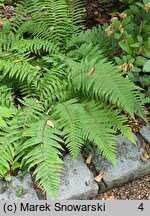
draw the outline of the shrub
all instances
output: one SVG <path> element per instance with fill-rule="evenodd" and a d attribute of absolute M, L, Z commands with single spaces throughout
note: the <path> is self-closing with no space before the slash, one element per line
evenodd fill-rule
<path fill-rule="evenodd" d="M 115 56 L 115 60 L 119 67 L 123 75 L 127 75 L 128 78 L 139 85 L 148 91 L 141 95 L 143 103 L 150 103 L 150 83 L 149 79 L 150 65 L 150 26 L 149 22 L 150 18 L 150 3 L 146 0 L 140 1 L 142 2 L 136 1 L 131 1 L 129 8 L 122 13 L 120 13 L 118 17 L 113 17 L 111 20 L 111 24 L 105 28 L 106 31 L 109 37 L 113 38 L 113 44 L 118 50 L 118 44 L 121 50 L 118 57 Z"/>

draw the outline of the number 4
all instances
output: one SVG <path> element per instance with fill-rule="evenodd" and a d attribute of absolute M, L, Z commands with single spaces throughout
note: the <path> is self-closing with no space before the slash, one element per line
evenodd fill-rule
<path fill-rule="evenodd" d="M 141 203 L 138 208 L 139 210 L 143 211 L 144 209 L 143 203 Z"/>

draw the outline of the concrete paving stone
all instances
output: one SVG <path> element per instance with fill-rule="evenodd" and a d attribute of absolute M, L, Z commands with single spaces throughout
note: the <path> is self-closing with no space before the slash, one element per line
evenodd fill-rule
<path fill-rule="evenodd" d="M 144 139 L 150 143 L 150 125 L 146 125 L 146 126 L 141 127 L 139 131 L 139 132 L 144 138 Z"/>
<path fill-rule="evenodd" d="M 69 155 L 68 155 L 64 157 L 65 165 L 62 174 L 60 191 L 59 192 L 58 200 L 72 200 L 77 199 L 82 200 L 86 200 L 91 198 L 98 194 L 98 192 L 99 188 L 97 184 L 94 180 L 94 177 L 92 173 L 88 168 L 84 161 L 83 157 L 80 154 L 75 164 L 72 160 L 71 156 Z M 47 200 L 51 200 L 50 196 L 47 196 Z"/>
<path fill-rule="evenodd" d="M 150 174 L 150 161 L 149 159 L 146 163 L 142 162 L 140 158 L 144 150 L 141 146 L 140 140 L 134 135 L 134 138 L 136 142 L 136 145 L 131 142 L 125 138 L 119 135 L 117 138 L 118 138 L 118 142 L 117 161 L 116 166 L 114 166 L 109 162 L 102 157 L 99 153 L 96 153 L 95 157 L 93 158 L 93 162 L 95 166 L 97 172 L 105 172 L 104 181 L 106 184 L 108 189 L 109 189 L 120 186 L 128 182 L 149 174 Z"/>
<path fill-rule="evenodd" d="M 12 182 L 0 181 L 0 200 L 17 200 L 21 199 L 26 200 L 38 200 L 37 194 L 36 193 L 34 189 L 33 183 L 30 175 L 28 173 L 22 180 L 18 177 L 12 177 Z"/>

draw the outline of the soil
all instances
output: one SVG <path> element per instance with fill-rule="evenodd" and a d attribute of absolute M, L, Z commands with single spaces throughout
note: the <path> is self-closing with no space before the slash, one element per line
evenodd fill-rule
<path fill-rule="evenodd" d="M 107 192 L 99 194 L 95 197 L 92 199 L 97 200 L 150 200 L 150 176 L 146 176 L 142 178 L 129 183 L 124 185 L 124 186 L 119 187 L 111 190 Z"/>
<path fill-rule="evenodd" d="M 100 25 L 104 25 L 105 23 L 109 23 L 111 18 L 115 15 L 119 14 L 118 13 L 118 11 L 121 12 L 128 6 L 117 0 L 110 0 L 106 3 L 107 2 L 103 3 L 103 1 L 97 0 L 85 0 L 85 14 L 83 18 L 85 26 L 88 28 L 92 28 L 94 26 Z"/>

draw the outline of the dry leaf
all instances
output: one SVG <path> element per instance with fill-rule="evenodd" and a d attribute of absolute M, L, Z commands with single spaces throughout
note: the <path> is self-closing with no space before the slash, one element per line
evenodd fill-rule
<path fill-rule="evenodd" d="M 41 103 L 41 100 L 40 102 L 37 98 L 36 101 L 36 103 L 39 104 Z"/>
<path fill-rule="evenodd" d="M 146 151 L 149 149 L 149 145 L 145 142 L 143 140 L 142 144 L 142 148 Z"/>
<path fill-rule="evenodd" d="M 149 111 L 148 110 L 144 110 L 144 113 L 147 115 L 149 115 Z"/>
<path fill-rule="evenodd" d="M 100 25 L 104 25 L 107 21 L 105 18 L 97 19 L 99 18 L 95 19 Z"/>
<path fill-rule="evenodd" d="M 52 128 L 54 129 L 55 127 L 51 120 L 47 120 L 47 125 L 48 125 Z"/>
<path fill-rule="evenodd" d="M 110 196 L 105 200 L 107 200 L 112 201 L 110 200 L 115 200 L 115 199 L 114 195 Z"/>
<path fill-rule="evenodd" d="M 105 29 L 105 31 L 109 37 L 112 33 L 111 29 L 111 25 L 109 26 Z"/>
<path fill-rule="evenodd" d="M 127 44 L 128 43 L 128 39 L 124 39 L 119 42 L 121 42 Z"/>
<path fill-rule="evenodd" d="M 118 30 L 121 31 L 122 28 L 123 30 L 123 25 L 121 24 L 118 26 Z"/>
<path fill-rule="evenodd" d="M 0 19 L 0 26 L 3 26 L 4 24 L 5 23 L 1 20 L 3 19 Z"/>
<path fill-rule="evenodd" d="M 127 16 L 127 14 L 123 12 L 124 13 L 120 13 L 119 16 L 120 18 L 124 20 Z"/>
<path fill-rule="evenodd" d="M 41 70 L 41 67 L 37 65 L 36 68 L 37 70 Z"/>
<path fill-rule="evenodd" d="M 16 60 L 12 61 L 15 63 L 22 61 L 22 59 L 18 59 Z"/>
<path fill-rule="evenodd" d="M 149 159 L 150 157 L 146 151 L 145 151 L 143 155 L 143 156 L 145 159 Z"/>
<path fill-rule="evenodd" d="M 150 13 L 150 3 L 149 3 L 145 5 L 145 9 L 147 13 Z"/>
<path fill-rule="evenodd" d="M 90 77 L 95 70 L 95 66 L 88 72 L 87 77 Z"/>
<path fill-rule="evenodd" d="M 1 55 L 4 57 L 10 56 L 12 53 L 2 53 Z"/>
<path fill-rule="evenodd" d="M 95 181 L 97 182 L 101 182 L 101 181 L 103 178 L 105 174 L 104 172 L 100 172 L 98 176 L 95 177 Z"/>
<path fill-rule="evenodd" d="M 121 35 L 124 33 L 124 29 L 123 27 L 120 31 Z"/>
<path fill-rule="evenodd" d="M 114 24 L 117 19 L 118 21 L 118 18 L 116 17 L 112 17 L 111 19 L 111 23 Z"/>
<path fill-rule="evenodd" d="M 93 155 L 94 154 L 90 154 L 86 160 L 86 164 L 88 165 L 91 164 L 92 159 Z"/>
<path fill-rule="evenodd" d="M 136 53 L 139 55 L 142 53 L 143 49 L 141 46 L 138 51 Z"/>
<path fill-rule="evenodd" d="M 99 17 L 99 11 L 94 11 L 94 15 L 98 17 Z"/>
<path fill-rule="evenodd" d="M 130 63 L 129 66 L 129 70 L 132 71 L 134 70 L 134 65 Z"/>
<path fill-rule="evenodd" d="M 49 114 L 53 108 L 54 106 L 53 104 L 48 110 L 46 113 L 46 115 L 50 115 Z"/>
<path fill-rule="evenodd" d="M 143 155 L 139 158 L 143 161 L 142 162 L 146 163 L 147 161 L 147 160 Z"/>
<path fill-rule="evenodd" d="M 126 72 L 128 70 L 128 66 L 127 63 L 123 63 L 125 64 L 119 66 L 118 69 L 124 72 Z"/>
<path fill-rule="evenodd" d="M 39 190 L 43 192 L 45 192 L 41 185 L 37 182 L 34 182 L 34 186 L 35 186 L 37 190 Z"/>

